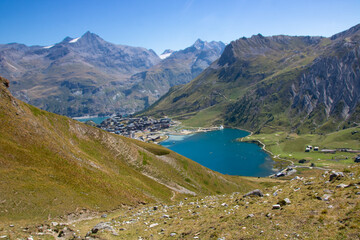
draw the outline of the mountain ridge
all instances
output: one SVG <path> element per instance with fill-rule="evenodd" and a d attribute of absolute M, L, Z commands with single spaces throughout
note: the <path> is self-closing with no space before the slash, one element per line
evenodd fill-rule
<path fill-rule="evenodd" d="M 318 131 L 333 131 L 343 127 L 352 126 L 354 122 L 358 122 L 359 97 L 357 93 L 360 89 L 359 82 L 359 25 L 348 30 L 329 38 L 304 36 L 294 37 L 282 35 L 278 36 L 264 37 L 260 34 L 247 38 L 241 38 L 227 45 L 221 57 L 189 84 L 175 88 L 153 106 L 148 109 L 144 114 L 167 115 L 182 119 L 190 125 L 193 121 L 199 122 L 203 116 L 208 115 L 203 124 L 224 124 L 229 126 L 246 128 L 255 131 L 272 131 L 271 129 L 286 129 L 299 132 Z M 340 94 L 335 93 L 340 90 Z"/>
<path fill-rule="evenodd" d="M 141 110 L 155 101 L 168 90 L 169 86 L 182 79 L 181 83 L 186 83 L 198 74 L 220 55 L 218 48 L 213 53 L 211 48 L 215 47 L 214 42 L 207 46 L 198 46 L 204 50 L 194 49 L 187 54 L 180 54 L 184 50 L 174 51 L 178 57 L 172 55 L 172 60 L 162 59 L 151 49 L 109 43 L 97 35 L 88 31 L 78 38 L 65 37 L 62 41 L 50 46 L 28 46 L 16 43 L 0 45 L 0 71 L 4 77 L 8 78 L 12 83 L 10 88 L 14 95 L 22 100 L 46 110 L 68 116 L 95 115 L 99 114 L 106 115 L 117 113 L 130 113 Z M 140 76 L 147 70 L 158 65 L 156 69 L 160 83 L 155 83 L 150 94 L 143 89 Z M 194 65 L 193 71 L 190 64 L 201 52 L 203 54 Z M 165 69 L 159 67 L 162 61 L 168 62 Z M 153 89 L 162 86 L 158 92 Z"/>

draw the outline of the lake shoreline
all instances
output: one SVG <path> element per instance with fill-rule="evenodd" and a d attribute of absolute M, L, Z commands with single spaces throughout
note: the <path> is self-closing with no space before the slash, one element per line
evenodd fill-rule
<path fill-rule="evenodd" d="M 198 129 L 190 132 L 173 134 L 170 132 L 165 133 L 168 137 L 167 142 L 165 139 L 159 144 L 165 147 L 189 158 L 210 169 L 224 174 L 240 176 L 267 177 L 275 173 L 274 166 L 273 168 L 274 162 L 270 154 L 262 148 L 259 144 L 243 145 L 239 145 L 240 141 L 235 141 L 243 136 L 250 136 L 251 132 L 236 128 L 225 128 L 224 131 L 220 131 L 218 127 L 205 131 L 198 131 Z M 204 132 L 206 133 L 198 135 L 194 133 L 201 133 Z"/>

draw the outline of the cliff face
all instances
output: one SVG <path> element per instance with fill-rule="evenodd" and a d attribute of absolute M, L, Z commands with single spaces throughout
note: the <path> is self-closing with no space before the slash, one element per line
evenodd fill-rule
<path fill-rule="evenodd" d="M 324 105 L 327 118 L 335 114 L 340 114 L 339 118 L 347 119 L 354 111 L 360 99 L 360 58 L 359 60 L 360 49 L 359 42 L 352 42 L 350 43 L 345 40 L 338 43 L 334 46 L 333 54 L 324 56 L 317 59 L 309 66 L 307 70 L 302 73 L 298 84 L 293 83 L 292 90 L 293 100 L 292 107 L 305 111 L 309 114 L 319 105 Z"/>

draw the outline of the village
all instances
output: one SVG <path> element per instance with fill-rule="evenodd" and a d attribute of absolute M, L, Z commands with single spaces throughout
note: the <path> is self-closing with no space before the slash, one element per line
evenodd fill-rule
<path fill-rule="evenodd" d="M 185 128 L 181 126 L 181 122 L 174 121 L 170 118 L 164 117 L 165 118 L 156 119 L 148 116 L 134 117 L 130 115 L 122 115 L 118 114 L 106 119 L 98 125 L 94 122 L 90 120 L 86 121 L 85 123 L 92 126 L 100 128 L 108 132 L 119 135 L 138 140 L 145 142 L 158 143 L 168 138 L 168 135 L 187 135 L 195 133 L 205 132 L 224 129 L 223 125 L 219 126 L 200 128 L 202 127 L 194 128 Z"/>
<path fill-rule="evenodd" d="M 168 129 L 177 125 L 178 123 L 173 121 L 169 118 L 156 119 L 149 117 L 145 116 L 139 117 L 129 117 L 120 115 L 116 115 L 103 121 L 98 127 L 108 132 L 139 140 L 146 142 L 157 142 L 163 140 L 166 136 L 164 130 Z"/>

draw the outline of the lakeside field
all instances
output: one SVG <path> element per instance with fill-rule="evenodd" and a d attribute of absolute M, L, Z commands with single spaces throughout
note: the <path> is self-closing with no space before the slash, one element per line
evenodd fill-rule
<path fill-rule="evenodd" d="M 266 149 L 273 155 L 274 160 L 279 159 L 284 159 L 292 161 L 297 165 L 309 166 L 312 164 L 318 167 L 336 168 L 337 169 L 348 165 L 354 163 L 354 158 L 359 154 L 355 153 L 337 151 L 334 154 L 330 153 L 325 153 L 319 152 L 323 149 L 347 149 L 360 150 L 360 127 L 354 127 L 327 134 L 303 134 L 299 135 L 295 133 L 290 133 L 281 131 L 268 134 L 257 134 L 248 136 L 243 138 L 243 141 L 255 141 L 257 140 L 264 144 Z M 307 145 L 315 146 L 319 147 L 319 151 L 312 150 L 309 152 L 304 152 Z M 299 160 L 305 160 L 305 163 L 299 163 Z"/>

